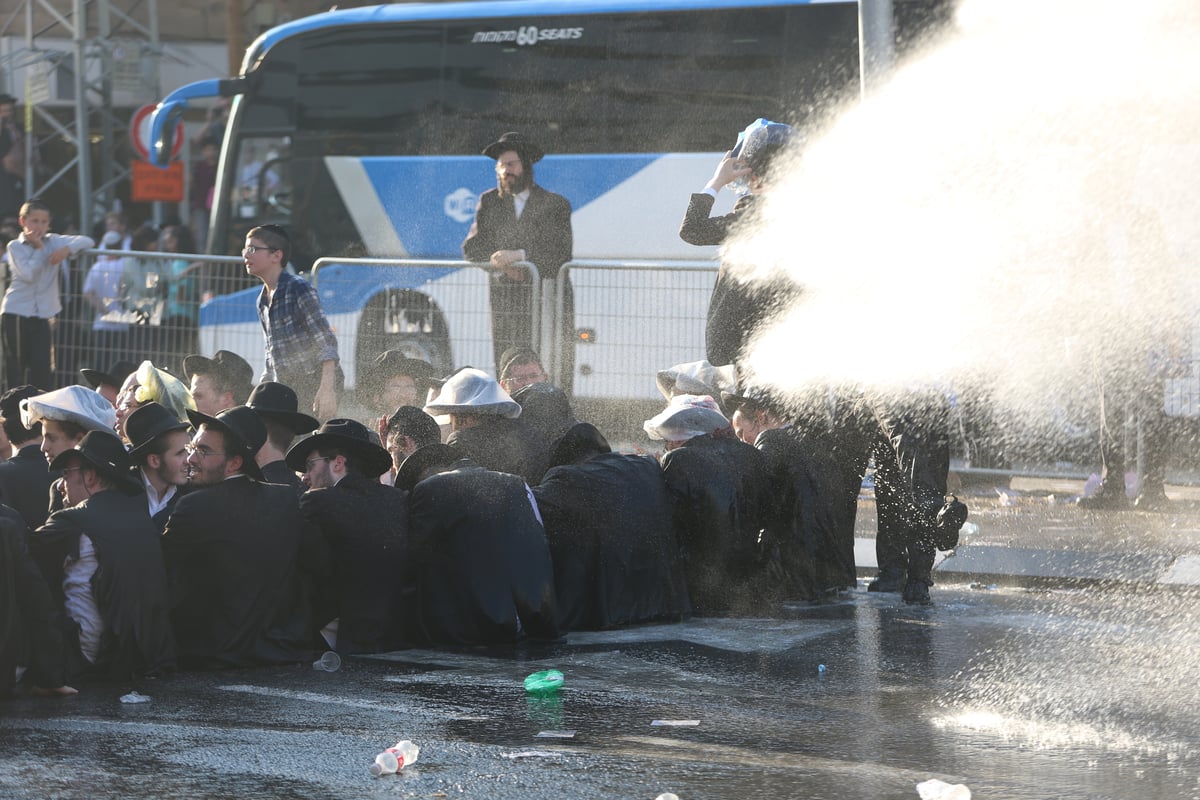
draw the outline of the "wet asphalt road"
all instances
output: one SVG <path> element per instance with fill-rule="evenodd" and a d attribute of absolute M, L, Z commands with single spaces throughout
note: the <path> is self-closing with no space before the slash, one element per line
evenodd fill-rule
<path fill-rule="evenodd" d="M 571 636 L 563 645 L 515 650 L 453 652 L 405 651 L 383 659 L 349 659 L 337 674 L 301 666 L 173 676 L 136 687 L 153 698 L 147 705 L 123 705 L 117 699 L 132 686 L 92 686 L 63 701 L 24 697 L 0 705 L 0 798 L 651 798 L 670 790 L 685 800 L 725 798 L 917 798 L 916 783 L 931 777 L 968 784 L 975 798 L 1200 798 L 1200 637 L 1196 595 L 1169 590 L 1133 594 L 1100 589 L 1036 590 L 958 585 L 936 587 L 934 608 L 906 607 L 895 597 L 853 592 L 832 605 L 791 607 L 777 620 L 711 620 Z M 406 737 L 423 747 L 419 761 L 398 775 L 373 779 L 367 769 L 377 751 Z M 555 666 L 567 675 L 560 697 L 527 698 L 520 682 L 527 673 Z M 699 721 L 697 726 L 654 726 L 654 720 Z M 539 738 L 547 731 L 575 731 L 573 738 Z"/>

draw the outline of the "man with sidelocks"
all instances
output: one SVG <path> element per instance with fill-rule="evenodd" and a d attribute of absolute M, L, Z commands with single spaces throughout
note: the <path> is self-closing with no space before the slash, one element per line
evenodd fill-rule
<path fill-rule="evenodd" d="M 511 347 L 530 349 L 533 345 L 532 304 L 541 300 L 534 297 L 529 273 L 518 266 L 521 262 L 533 263 L 542 280 L 557 280 L 561 266 L 572 258 L 571 204 L 561 195 L 545 190 L 534 182 L 534 164 L 543 158 L 544 150 L 519 132 L 508 132 L 482 150 L 483 155 L 495 160 L 497 187 L 480 196 L 475 220 L 462 246 L 464 257 L 472 262 L 487 262 L 491 265 L 490 294 L 494 350 L 497 373 L 502 369 L 502 354 Z M 563 336 L 561 382 L 568 390 L 573 369 L 573 350 L 570 345 L 573 326 L 573 293 L 567 281 L 563 286 L 564 306 L 560 328 Z"/>

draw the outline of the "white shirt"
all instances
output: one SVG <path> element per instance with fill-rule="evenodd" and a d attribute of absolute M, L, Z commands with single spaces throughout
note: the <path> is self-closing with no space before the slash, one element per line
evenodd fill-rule
<path fill-rule="evenodd" d="M 148 504 L 148 513 L 152 517 L 167 506 L 170 501 L 177 491 L 178 487 L 174 485 L 170 486 L 161 498 L 156 497 L 157 493 L 154 487 L 144 473 L 139 472 L 144 486 Z"/>
<path fill-rule="evenodd" d="M 527 189 L 513 196 L 515 215 L 519 221 L 530 195 L 530 190 Z"/>
<path fill-rule="evenodd" d="M 105 629 L 92 589 L 91 580 L 98 566 L 93 544 L 87 534 L 81 534 L 79 542 L 79 556 L 78 560 L 68 557 L 64 562 L 64 572 L 63 589 L 65 597 L 65 608 L 69 617 L 79 625 L 79 642 L 81 653 L 89 662 L 94 663 L 98 655 L 101 639 Z"/>

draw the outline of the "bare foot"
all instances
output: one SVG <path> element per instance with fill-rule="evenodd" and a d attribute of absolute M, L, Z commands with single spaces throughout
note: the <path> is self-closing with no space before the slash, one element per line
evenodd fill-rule
<path fill-rule="evenodd" d="M 65 685 L 53 688 L 39 687 L 32 687 L 31 692 L 33 696 L 45 697 L 64 696 L 68 696 L 78 694 L 78 690 L 69 686 Z"/>

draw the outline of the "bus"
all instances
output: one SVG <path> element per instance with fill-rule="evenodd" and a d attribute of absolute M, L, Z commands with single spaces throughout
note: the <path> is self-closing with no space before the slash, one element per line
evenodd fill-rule
<path fill-rule="evenodd" d="M 810 129 L 859 92 L 858 3 L 799 0 L 499 0 L 488 2 L 394 4 L 331 11 L 285 23 L 262 34 L 247 50 L 239 76 L 191 83 L 170 94 L 158 106 L 151 126 L 156 158 L 171 153 L 170 131 L 189 104 L 223 95 L 232 101 L 221 149 L 206 249 L 213 254 L 238 254 L 249 227 L 268 222 L 287 226 L 295 243 L 294 267 L 302 272 L 316 263 L 315 279 L 327 314 L 337 327 L 349 387 L 382 349 L 404 349 L 444 370 L 467 364 L 492 368 L 484 273 L 458 262 L 479 194 L 495 185 L 493 165 L 479 152 L 504 131 L 520 131 L 549 153 L 536 167 L 536 182 L 567 197 L 573 207 L 575 308 L 574 373 L 556 376 L 580 398 L 655 397 L 654 371 L 703 357 L 703 319 L 715 272 L 715 249 L 689 247 L 676 234 L 690 194 L 701 188 L 740 130 L 760 116 Z M 253 287 L 209 300 L 200 312 L 202 350 L 232 349 L 261 364 Z M 949 22 L 950 0 L 894 0 L 896 44 L 900 56 Z"/>

